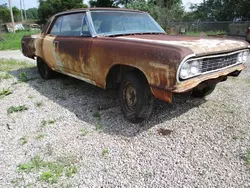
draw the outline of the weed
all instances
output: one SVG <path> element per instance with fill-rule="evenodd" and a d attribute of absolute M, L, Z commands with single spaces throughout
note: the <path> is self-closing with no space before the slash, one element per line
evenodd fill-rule
<path fill-rule="evenodd" d="M 28 139 L 25 135 L 25 137 L 22 137 L 20 140 L 22 145 L 24 145 L 28 143 Z"/>
<path fill-rule="evenodd" d="M 102 130 L 102 125 L 100 120 L 99 119 L 96 125 L 96 130 Z"/>
<path fill-rule="evenodd" d="M 13 93 L 9 88 L 8 89 L 4 89 L 1 91 L 0 92 L 0 97 L 3 96 L 7 96 Z"/>
<path fill-rule="evenodd" d="M 80 128 L 80 135 L 85 136 L 89 133 L 88 132 L 86 129 L 82 128 L 81 130 Z"/>
<path fill-rule="evenodd" d="M 71 177 L 78 172 L 78 170 L 76 166 L 71 166 L 67 168 L 65 172 L 65 174 L 67 177 Z"/>
<path fill-rule="evenodd" d="M 28 97 L 29 99 L 33 99 L 35 97 L 33 95 L 29 95 Z"/>
<path fill-rule="evenodd" d="M 23 62 L 18 61 L 11 59 L 0 59 L 0 71 L 10 71 L 17 70 L 22 68 L 26 68 L 33 67 L 36 65 L 34 64 L 28 63 L 23 61 Z"/>
<path fill-rule="evenodd" d="M 44 138 L 46 135 L 44 134 L 38 134 L 35 138 L 37 139 L 35 140 L 40 140 Z"/>
<path fill-rule="evenodd" d="M 19 80 L 22 82 L 27 82 L 28 80 L 27 73 L 25 72 L 23 72 L 19 74 Z"/>
<path fill-rule="evenodd" d="M 0 73 L 0 80 L 7 79 L 8 79 L 12 78 L 10 74 L 6 73 L 2 73 L 1 75 Z"/>
<path fill-rule="evenodd" d="M 101 117 L 101 115 L 99 111 L 97 110 L 93 113 L 93 117 L 100 119 Z"/>
<path fill-rule="evenodd" d="M 109 154 L 109 152 L 107 148 L 104 148 L 102 152 L 102 155 L 103 157 Z"/>
<path fill-rule="evenodd" d="M 44 120 L 41 122 L 41 126 L 44 127 L 47 125 L 50 125 L 55 123 L 57 121 L 55 120 L 47 120 L 49 121 Z"/>
<path fill-rule="evenodd" d="M 42 106 L 42 102 L 37 102 L 35 103 L 36 107 L 41 107 Z"/>
<path fill-rule="evenodd" d="M 10 114 L 17 112 L 25 111 L 29 109 L 24 105 L 20 106 L 12 106 L 7 109 L 7 113 Z"/>
<path fill-rule="evenodd" d="M 239 137 L 235 135 L 231 138 L 234 140 L 237 140 Z"/>
<path fill-rule="evenodd" d="M 53 184 L 53 183 L 57 183 L 60 178 L 64 175 L 69 178 L 71 177 L 78 172 L 78 170 L 76 166 L 72 165 L 72 161 L 64 160 L 66 161 L 59 161 L 61 160 L 49 162 L 42 160 L 39 156 L 35 156 L 37 157 L 32 158 L 30 162 L 23 164 L 19 165 L 18 168 L 19 171 L 23 171 L 27 173 L 29 173 L 35 170 L 38 172 L 42 170 L 43 171 L 40 176 L 40 180 L 43 181 Z"/>
<path fill-rule="evenodd" d="M 248 149 L 247 154 L 247 165 L 250 165 L 250 149 Z"/>

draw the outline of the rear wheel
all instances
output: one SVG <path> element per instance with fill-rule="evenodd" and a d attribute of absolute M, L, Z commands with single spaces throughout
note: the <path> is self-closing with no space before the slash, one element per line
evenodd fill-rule
<path fill-rule="evenodd" d="M 213 86 L 208 86 L 202 89 L 194 89 L 192 93 L 192 96 L 198 98 L 202 98 L 212 93 L 214 90 L 216 86 L 217 85 L 211 85 Z"/>
<path fill-rule="evenodd" d="M 137 123 L 141 122 L 150 118 L 153 109 L 154 99 L 154 98 L 151 92 L 148 84 L 145 78 L 145 77 L 138 73 L 132 72 L 127 74 L 126 74 L 121 83 L 121 85 L 119 95 L 121 109 L 126 119 L 133 123 Z"/>
<path fill-rule="evenodd" d="M 37 59 L 37 65 L 38 71 L 40 75 L 43 79 L 48 79 L 52 78 L 54 71 L 50 69 L 50 68 L 42 59 L 38 58 Z"/>

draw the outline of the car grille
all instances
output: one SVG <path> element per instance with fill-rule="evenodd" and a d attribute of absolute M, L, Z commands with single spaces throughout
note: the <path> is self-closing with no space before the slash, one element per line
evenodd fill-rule
<path fill-rule="evenodd" d="M 220 69 L 236 64 L 237 64 L 238 53 L 236 54 L 221 57 L 217 57 L 204 59 L 203 60 L 201 67 L 201 72 L 203 73 Z"/>

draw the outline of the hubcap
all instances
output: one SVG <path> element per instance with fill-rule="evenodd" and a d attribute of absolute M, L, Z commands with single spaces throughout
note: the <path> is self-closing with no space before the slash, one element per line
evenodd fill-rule
<path fill-rule="evenodd" d="M 135 110 L 137 100 L 136 95 L 136 90 L 133 84 L 131 83 L 127 83 L 124 89 L 124 94 L 126 107 L 130 110 L 133 111 Z"/>

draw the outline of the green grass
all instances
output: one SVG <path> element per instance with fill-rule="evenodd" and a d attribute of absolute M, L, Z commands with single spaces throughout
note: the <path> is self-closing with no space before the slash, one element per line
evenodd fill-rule
<path fill-rule="evenodd" d="M 210 35 L 214 35 L 225 34 L 226 36 L 226 32 L 221 30 L 217 30 L 219 31 L 210 31 L 204 32 L 207 36 Z M 185 35 L 190 36 L 201 36 L 201 32 L 186 32 Z"/>
<path fill-rule="evenodd" d="M 19 31 L 21 32 L 11 33 L 4 33 L 2 36 L 4 40 L 0 42 L 0 50 L 17 50 L 21 49 L 21 40 L 24 35 L 28 35 L 35 34 L 39 33 L 39 31 Z"/>
<path fill-rule="evenodd" d="M 57 121 L 55 120 L 51 120 L 53 119 L 49 120 L 46 120 L 48 121 L 44 120 L 41 122 L 41 126 L 44 127 L 47 125 L 51 125 L 55 123 Z"/>
<path fill-rule="evenodd" d="M 14 113 L 28 110 L 28 108 L 24 105 L 20 106 L 12 106 L 7 109 L 7 113 L 10 114 Z"/>
<path fill-rule="evenodd" d="M 28 80 L 27 73 L 25 72 L 23 72 L 19 74 L 19 81 L 23 82 L 27 82 Z"/>
<path fill-rule="evenodd" d="M 9 88 L 8 89 L 4 89 L 0 91 L 0 97 L 5 96 L 7 96 L 13 93 Z"/>
<path fill-rule="evenodd" d="M 247 165 L 250 165 L 250 148 L 247 153 Z"/>
<path fill-rule="evenodd" d="M 36 107 L 41 107 L 42 106 L 42 102 L 37 102 L 35 103 Z"/>
<path fill-rule="evenodd" d="M 89 132 L 85 129 L 84 128 L 80 129 L 80 135 L 82 136 L 86 136 L 88 133 Z"/>
<path fill-rule="evenodd" d="M 101 115 L 99 111 L 97 110 L 93 113 L 93 117 L 100 119 L 101 117 Z"/>
<path fill-rule="evenodd" d="M 41 134 L 43 133 L 39 134 L 35 137 L 36 140 L 40 140 L 44 138 L 46 135 L 47 134 Z"/>
<path fill-rule="evenodd" d="M 109 154 L 109 152 L 107 148 L 104 148 L 102 152 L 102 155 L 103 157 Z"/>
<path fill-rule="evenodd" d="M 34 172 L 38 172 L 40 175 L 40 180 L 51 184 L 56 183 L 59 181 L 62 176 L 69 178 L 71 177 L 78 172 L 78 168 L 74 165 L 75 161 L 71 158 L 67 157 L 65 157 L 62 159 L 54 161 L 45 161 L 38 156 L 32 158 L 30 162 L 18 165 L 18 171 L 22 171 L 26 173 Z"/>
<path fill-rule="evenodd" d="M 0 71 L 10 71 L 26 68 L 35 67 L 35 64 L 28 63 L 23 61 L 18 61 L 11 59 L 0 59 Z"/>
<path fill-rule="evenodd" d="M 0 81 L 5 79 L 9 79 L 13 77 L 9 74 L 5 72 L 2 73 L 0 73 Z"/>
<path fill-rule="evenodd" d="M 20 140 L 22 145 L 24 145 L 28 143 L 28 139 L 25 135 L 25 137 L 22 137 Z"/>

